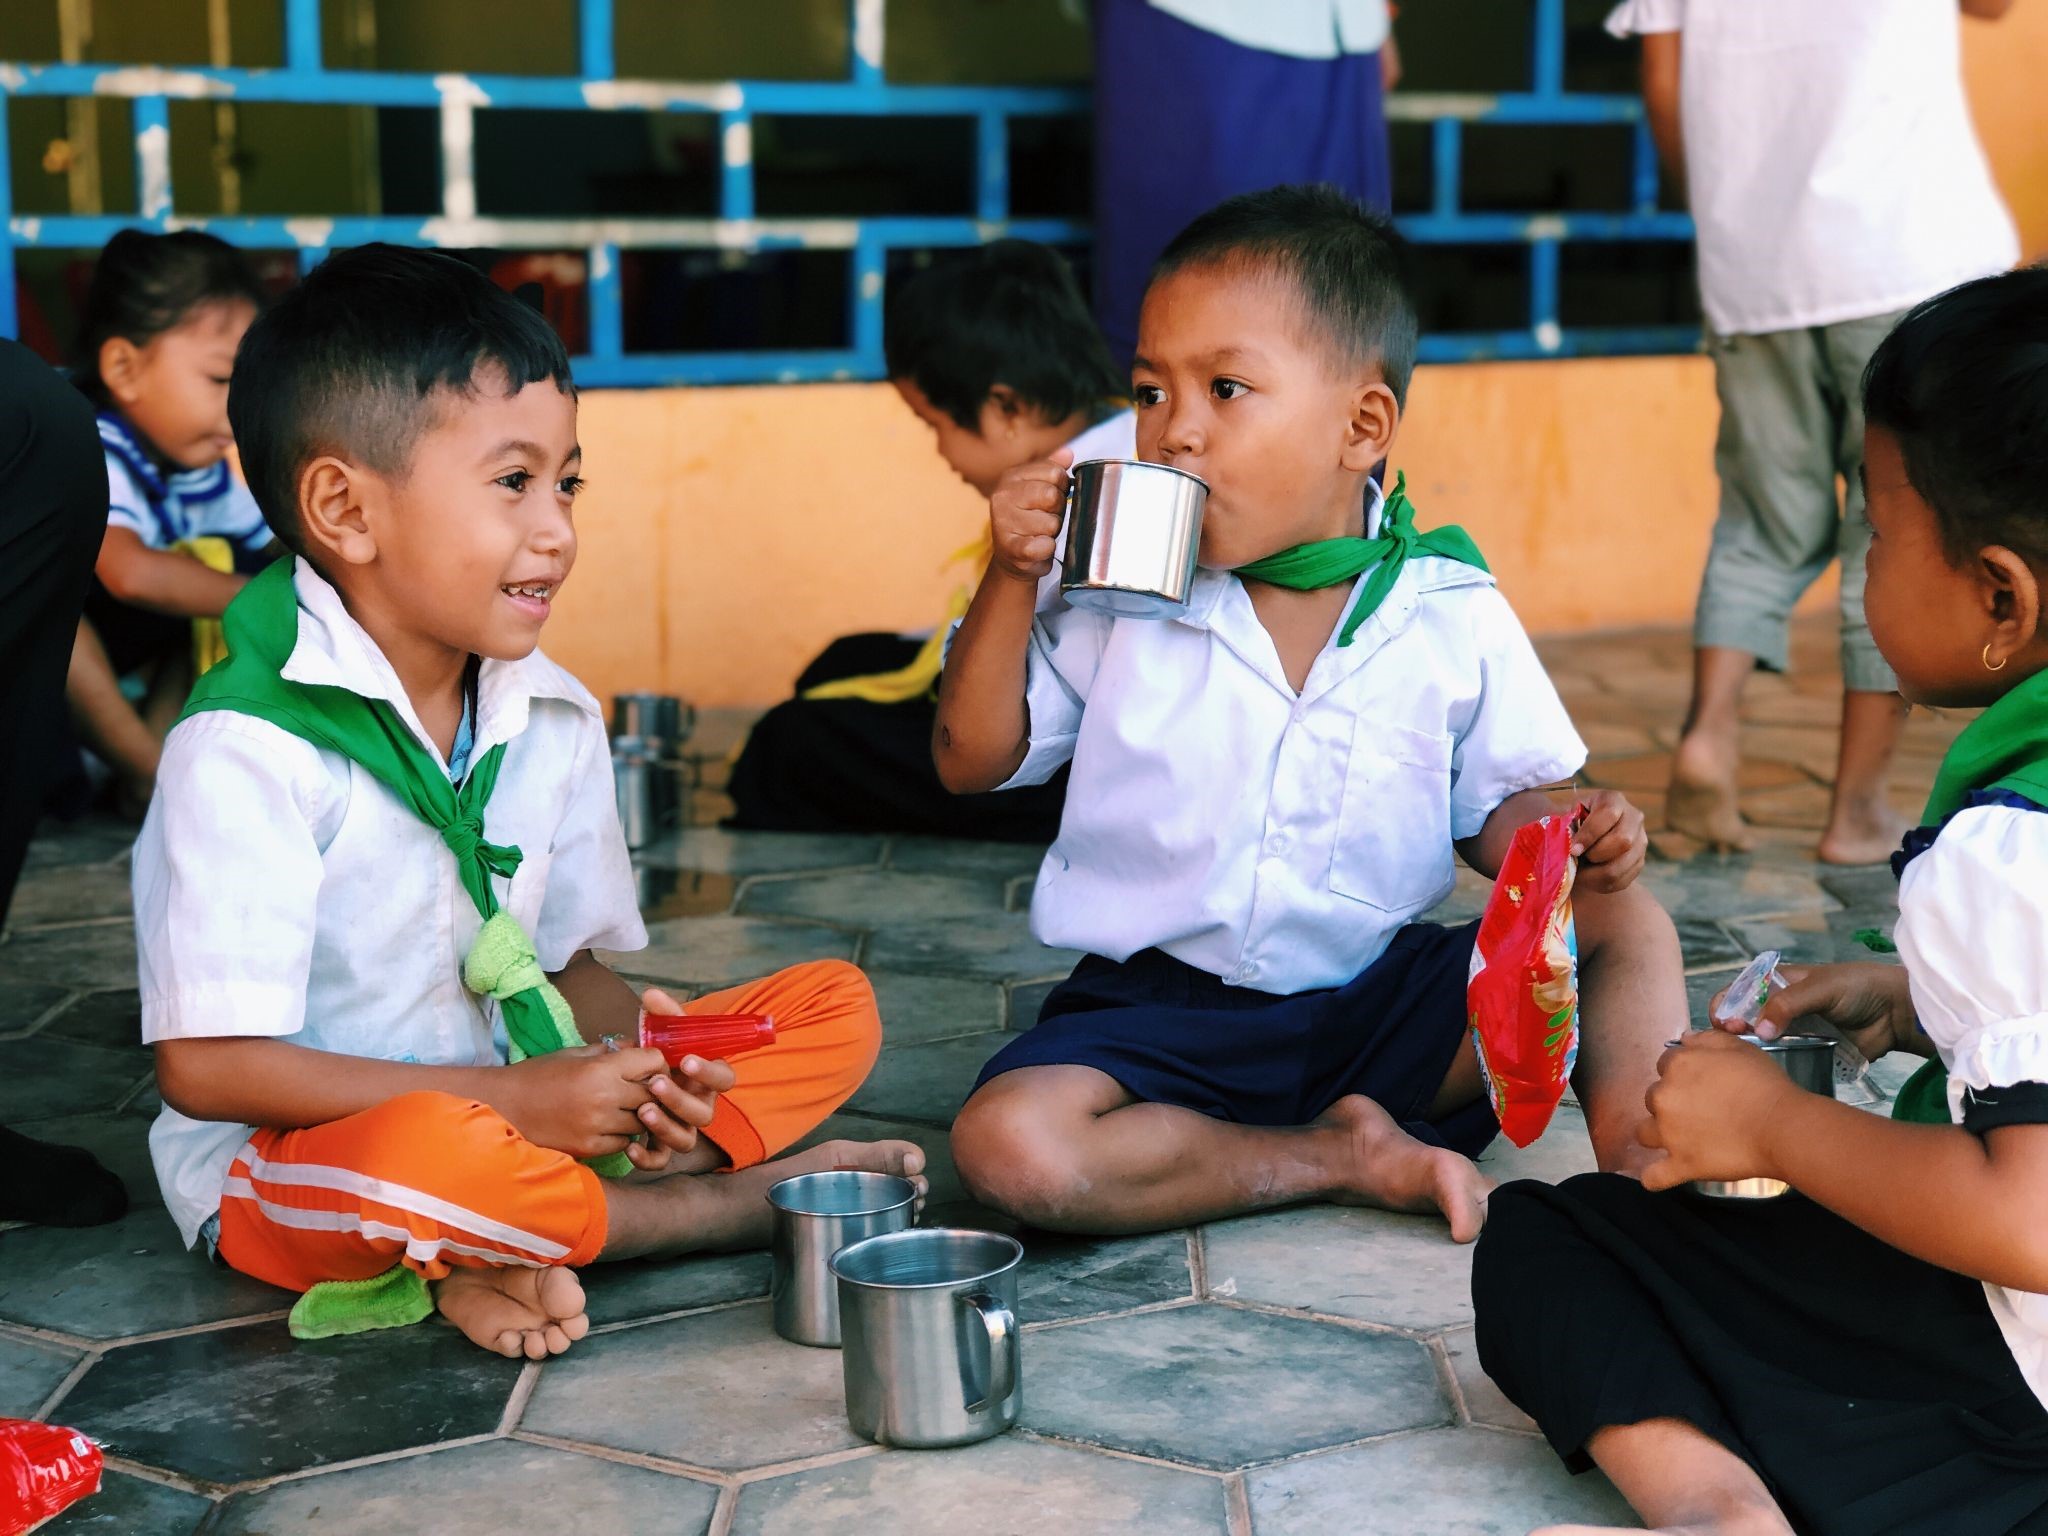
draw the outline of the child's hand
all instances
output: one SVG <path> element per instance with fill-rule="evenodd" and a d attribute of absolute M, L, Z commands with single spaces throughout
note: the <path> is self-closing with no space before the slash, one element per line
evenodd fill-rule
<path fill-rule="evenodd" d="M 1804 967 L 1783 965 L 1778 972 L 1787 984 L 1770 997 L 1753 1031 L 1763 1039 L 1774 1039 L 1787 1032 L 1801 1017 L 1817 1017 L 1841 1033 L 1868 1060 L 1874 1061 L 1895 1050 L 1912 1050 L 1920 1037 L 1905 970 L 1897 965 L 1863 962 Z M 1737 1034 L 1744 1032 L 1738 1019 L 1721 1026 Z M 1714 997 L 1709 1016 L 1719 1009 L 1725 992 Z"/>
<path fill-rule="evenodd" d="M 1572 853 L 1581 860 L 1574 888 L 1594 893 L 1616 893 L 1629 887 L 1640 873 L 1647 857 L 1648 845 L 1643 814 L 1616 790 L 1594 790 L 1582 798 L 1588 810 L 1575 839 Z"/>
<path fill-rule="evenodd" d="M 616 1050 L 598 1045 L 560 1050 L 505 1067 L 511 1104 L 496 1106 L 527 1140 L 585 1159 L 619 1152 L 643 1129 L 638 1111 L 650 1098 L 649 1078 L 666 1078 L 666 1064 L 658 1052 L 639 1048 Z"/>
<path fill-rule="evenodd" d="M 737 1077 L 729 1062 L 707 1060 L 687 1055 L 674 1071 L 659 1070 L 646 1080 L 651 1102 L 641 1105 L 637 1112 L 651 1139 L 646 1147 L 628 1145 L 626 1154 L 636 1167 L 650 1172 L 665 1169 L 674 1153 L 691 1151 L 696 1145 L 698 1130 L 712 1122 L 717 1094 L 729 1090 Z M 679 1015 L 685 1012 L 681 1004 L 660 989 L 648 989 L 641 998 L 642 1008 L 651 1014 Z"/>
<path fill-rule="evenodd" d="M 1052 571 L 1066 497 L 1072 453 L 1063 447 L 1047 458 L 1012 468 L 1003 474 L 990 500 L 992 564 L 1013 578 L 1034 583 Z"/>
<path fill-rule="evenodd" d="M 1642 1168 L 1642 1183 L 1650 1190 L 1665 1190 L 1696 1179 L 1723 1180 L 1774 1176 L 1768 1153 L 1768 1134 L 1790 1096 L 1806 1093 L 1758 1047 L 1721 1032 L 1698 1031 L 1667 1051 L 1659 1063 L 1659 1079 L 1646 1098 L 1650 1116 L 1637 1133 L 1644 1145 L 1665 1153 Z"/>

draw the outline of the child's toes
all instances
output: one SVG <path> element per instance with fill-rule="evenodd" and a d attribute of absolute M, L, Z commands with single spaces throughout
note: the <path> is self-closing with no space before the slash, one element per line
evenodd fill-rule
<path fill-rule="evenodd" d="M 524 1352 L 524 1342 L 525 1336 L 521 1331 L 509 1329 L 497 1334 L 490 1346 L 494 1351 L 508 1358 L 520 1358 Z"/>
<path fill-rule="evenodd" d="M 560 1325 L 551 1324 L 542 1333 L 548 1355 L 559 1355 L 567 1350 L 571 1342 L 570 1338 Z"/>
<path fill-rule="evenodd" d="M 527 1330 L 523 1336 L 523 1351 L 527 1359 L 536 1361 L 546 1359 L 551 1352 L 544 1329 Z"/>
<path fill-rule="evenodd" d="M 590 1327 L 590 1321 L 587 1315 L 579 1313 L 575 1316 L 559 1320 L 558 1326 L 569 1342 L 579 1341 L 587 1335 Z"/>

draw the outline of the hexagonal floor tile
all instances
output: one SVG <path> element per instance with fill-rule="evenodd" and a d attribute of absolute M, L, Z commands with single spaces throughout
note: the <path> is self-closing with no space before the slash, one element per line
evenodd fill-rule
<path fill-rule="evenodd" d="M 1362 1209 L 1315 1206 L 1272 1212 L 1212 1225 L 1205 1230 L 1206 1271 L 1211 1294 L 1411 1329 L 1430 1329 L 1471 1321 L 1469 1286 L 1471 1248 L 1452 1242 L 1441 1218 Z"/>
<path fill-rule="evenodd" d="M 446 1325 L 431 1323 L 315 1342 L 294 1341 L 279 1322 L 179 1336 L 112 1350 L 61 1400 L 59 1417 L 125 1458 L 213 1482 L 236 1483 L 495 1431 L 523 1363 L 484 1352 Z"/>
<path fill-rule="evenodd" d="M 983 1064 L 999 1050 L 1012 1043 L 1014 1037 L 1000 1030 L 922 1045 L 902 1046 L 884 1051 L 867 1078 L 848 1103 L 848 1108 L 860 1113 L 950 1126 L 969 1094 Z"/>
<path fill-rule="evenodd" d="M 1183 1298 L 1193 1294 L 1185 1232 L 1174 1231 L 1129 1238 L 1087 1238 L 1032 1230 L 1018 1233 L 1026 1254 L 1019 1272 L 1019 1316 L 1025 1324 L 1059 1321 Z"/>
<path fill-rule="evenodd" d="M 143 1051 L 139 994 L 134 987 L 80 995 L 43 1025 L 38 1034 L 110 1048 Z"/>
<path fill-rule="evenodd" d="M 1081 958 L 1076 952 L 1047 948 L 1030 935 L 1028 914 L 1004 913 L 983 915 L 970 924 L 941 919 L 891 927 L 872 935 L 866 953 L 867 962 L 886 969 L 925 971 L 1003 981 L 1024 981 L 1065 976 Z"/>
<path fill-rule="evenodd" d="M 744 914 L 807 918 L 863 929 L 875 929 L 899 923 L 1005 910 L 1003 885 L 997 880 L 934 874 L 914 874 L 883 870 L 782 877 L 751 882 L 742 894 L 737 910 Z"/>
<path fill-rule="evenodd" d="M 587 1313 L 594 1325 L 602 1326 L 768 1295 L 770 1261 L 767 1252 L 753 1252 L 592 1264 L 578 1273 L 586 1293 Z"/>
<path fill-rule="evenodd" d="M 991 876 L 999 879 L 1035 875 L 1043 861 L 1045 848 L 1041 845 L 908 836 L 893 839 L 886 863 L 888 868 L 907 872 Z"/>
<path fill-rule="evenodd" d="M 1060 984 L 1058 978 L 1039 981 L 1021 983 L 1008 987 L 1006 1013 L 1004 1027 L 1010 1031 L 1021 1032 L 1035 1026 L 1047 996 Z"/>
<path fill-rule="evenodd" d="M 137 963 L 133 925 L 119 921 L 25 932 L 15 931 L 6 943 L 4 968 L 11 984 L 22 980 L 82 990 L 114 989 L 136 985 Z"/>
<path fill-rule="evenodd" d="M 766 1305 L 750 1305 L 588 1338 L 545 1369 L 521 1425 L 535 1433 L 669 1458 L 691 1466 L 729 1471 L 764 1466 L 861 1445 L 845 1419 L 840 1352 L 792 1345 L 773 1334 Z M 692 1404 L 716 1405 L 698 1412 Z"/>
<path fill-rule="evenodd" d="M 138 1052 L 83 1044 L 51 1036 L 47 1029 L 27 1038 L 0 1043 L 0 1122 L 9 1124 L 33 1118 L 59 1116 L 87 1110 L 108 1111 L 125 1099 L 153 1069 L 150 1058 Z"/>
<path fill-rule="evenodd" d="M 1150 1536 L 1220 1536 L 1228 1529 L 1222 1483 L 1214 1478 L 1010 1436 L 955 1450 L 895 1452 L 860 1458 L 743 1486 L 733 1525 L 734 1536 L 809 1536 L 818 1532 L 887 1532 L 891 1536 L 952 1536 L 971 1530 L 979 1536 L 1092 1536 L 1141 1531 Z"/>
<path fill-rule="evenodd" d="M 1838 909 L 1767 918 L 1730 920 L 1726 925 L 1747 956 L 1769 948 L 1778 950 L 1788 963 L 1811 964 L 1897 959 L 1870 951 L 1854 937 L 1859 930 L 1874 929 L 1889 935 L 1897 920 L 1897 908 Z"/>
<path fill-rule="evenodd" d="M 635 851 L 637 861 L 661 867 L 745 876 L 872 867 L 880 863 L 884 849 L 883 838 L 865 835 L 790 833 L 753 831 L 739 832 L 713 827 L 692 827 L 661 838 Z"/>
<path fill-rule="evenodd" d="M 1768 862 L 1760 856 L 1701 856 L 1681 862 L 1653 861 L 1645 867 L 1641 882 L 1672 915 L 1710 919 L 1740 917 L 1757 914 L 1823 910 L 1837 904 L 1820 887 L 1810 863 L 1801 869 Z"/>
<path fill-rule="evenodd" d="M 649 975 L 716 988 L 752 980 L 804 961 L 831 958 L 852 960 L 858 940 L 852 933 L 815 924 L 716 915 L 650 924 L 648 947 L 640 951 L 602 956 L 613 967 L 637 975 Z"/>
<path fill-rule="evenodd" d="M 18 884 L 7 915 L 10 926 L 17 929 L 127 916 L 132 912 L 130 871 L 125 861 L 121 864 L 65 867 L 28 873 Z"/>
<path fill-rule="evenodd" d="M 1513 1404 L 1485 1373 L 1479 1362 L 1473 1329 L 1461 1328 L 1445 1333 L 1443 1341 L 1468 1417 L 1478 1424 L 1530 1433 L 1536 1430 L 1535 1422 Z"/>
<path fill-rule="evenodd" d="M 989 981 L 926 974 L 868 969 L 867 974 L 874 987 L 883 1022 L 885 1048 L 919 1044 L 1001 1028 L 1006 1013 L 1002 987 Z"/>
<path fill-rule="evenodd" d="M 11 979 L 5 987 L 0 987 L 0 1035 L 16 1033 L 35 1025 L 72 996 L 71 989 L 61 984 L 21 982 Z"/>
<path fill-rule="evenodd" d="M 271 1312 L 291 1305 L 291 1294 L 246 1277 L 184 1248 L 173 1223 L 160 1205 L 135 1208 L 119 1221 L 87 1229 L 24 1227 L 0 1233 L 0 1319 L 95 1339 L 113 1339 Z"/>
<path fill-rule="evenodd" d="M 717 1495 L 716 1487 L 684 1477 L 545 1446 L 501 1439 L 284 1483 L 227 1501 L 211 1530 L 219 1536 L 270 1536 L 285 1530 L 316 1529 L 327 1536 L 389 1536 L 402 1532 L 442 1533 L 525 1530 L 566 1525 L 592 1533 L 639 1531 L 686 1536 L 708 1530 Z"/>
<path fill-rule="evenodd" d="M 1721 920 L 1690 916 L 1679 916 L 1674 919 L 1680 941 L 1683 963 L 1687 968 L 1731 963 L 1740 966 L 1750 957 L 1729 934 Z"/>
<path fill-rule="evenodd" d="M 1024 1423 L 1053 1435 L 1219 1470 L 1243 1467 L 1393 1431 L 1446 1422 L 1452 1416 L 1426 1348 L 1414 1341 L 1309 1320 L 1212 1305 L 1197 1305 L 1026 1333 L 1023 1343 Z"/>
<path fill-rule="evenodd" d="M 0 1415 L 20 1418 L 33 1417 L 47 1398 L 83 1355 L 57 1345 L 10 1335 L 0 1335 Z"/>
<path fill-rule="evenodd" d="M 1341 1529 L 1349 1536 L 1521 1536 L 1533 1527 L 1564 1521 L 1633 1528 L 1638 1524 L 1625 1502 L 1598 1473 L 1573 1478 L 1540 1439 L 1482 1429 L 1446 1429 L 1308 1459 L 1253 1474 L 1246 1483 L 1256 1536 L 1316 1536 Z"/>
<path fill-rule="evenodd" d="M 212 1501 L 192 1493 L 114 1471 L 106 1471 L 99 1492 L 71 1506 L 39 1530 L 42 1536 L 181 1536 L 195 1532 L 213 1506 Z"/>

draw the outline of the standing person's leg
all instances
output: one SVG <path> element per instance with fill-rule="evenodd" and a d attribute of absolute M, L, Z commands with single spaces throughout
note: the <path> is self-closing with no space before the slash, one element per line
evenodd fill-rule
<path fill-rule="evenodd" d="M 1839 402 L 1837 462 L 1846 487 L 1838 543 L 1841 571 L 1841 658 L 1844 698 L 1838 766 L 1827 827 L 1818 849 L 1823 862 L 1852 865 L 1883 862 L 1896 850 L 1911 821 L 1891 804 L 1890 767 L 1910 709 L 1898 692 L 1896 678 L 1876 648 L 1863 614 L 1864 564 L 1871 536 L 1861 481 L 1864 428 L 1860 379 L 1870 357 L 1901 316 L 1896 312 L 1826 327 L 1825 347 Z"/>
<path fill-rule="evenodd" d="M 1742 851 L 1754 842 L 1739 810 L 1740 698 L 1745 679 L 1758 663 L 1782 672 L 1789 663 L 1789 620 L 1798 598 L 1824 570 L 1834 553 L 1839 513 L 1835 481 L 1835 423 L 1823 394 L 1823 360 L 1815 332 L 1802 330 L 1718 338 L 1713 347 L 1721 419 L 1714 456 L 1722 494 L 1696 614 L 1694 693 L 1674 761 L 1667 824 L 1715 849 Z"/>

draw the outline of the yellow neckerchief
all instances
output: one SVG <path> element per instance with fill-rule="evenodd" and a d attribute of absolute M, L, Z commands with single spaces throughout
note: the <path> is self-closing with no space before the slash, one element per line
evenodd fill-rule
<path fill-rule="evenodd" d="M 226 655 L 226 646 L 221 619 L 213 617 L 197 617 L 192 620 L 195 677 L 202 676 Z M 234 572 L 234 550 L 229 540 L 216 536 L 195 536 L 172 545 L 173 551 L 190 556 L 209 568 L 225 575 Z"/>

